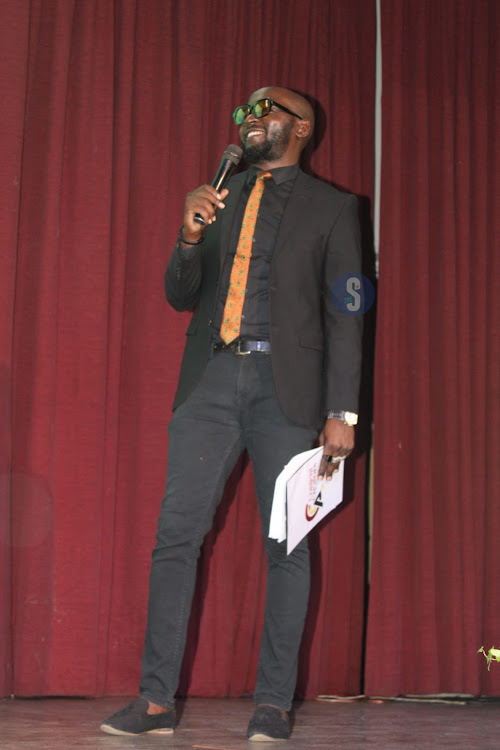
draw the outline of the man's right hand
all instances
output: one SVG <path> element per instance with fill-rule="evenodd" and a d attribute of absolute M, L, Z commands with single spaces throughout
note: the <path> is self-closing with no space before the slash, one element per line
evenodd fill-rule
<path fill-rule="evenodd" d="M 194 219 L 195 214 L 200 214 L 205 221 L 207 226 L 216 220 L 216 209 L 224 209 L 225 205 L 222 200 L 230 193 L 226 187 L 218 193 L 211 185 L 202 185 L 192 192 L 187 194 L 183 222 L 182 237 L 192 243 L 197 241 L 201 238 L 204 228 L 201 224 L 197 223 Z"/>

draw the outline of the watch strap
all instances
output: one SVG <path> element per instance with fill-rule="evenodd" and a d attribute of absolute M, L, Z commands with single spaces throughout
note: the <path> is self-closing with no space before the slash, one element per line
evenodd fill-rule
<path fill-rule="evenodd" d="M 353 426 L 357 424 L 358 420 L 358 416 L 356 413 L 342 410 L 330 410 L 327 415 L 327 419 L 337 419 L 342 421 L 349 426 Z"/>

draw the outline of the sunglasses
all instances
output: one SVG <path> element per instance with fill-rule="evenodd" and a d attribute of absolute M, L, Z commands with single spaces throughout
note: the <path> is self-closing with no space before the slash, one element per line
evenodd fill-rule
<path fill-rule="evenodd" d="M 249 104 L 241 105 L 235 109 L 232 116 L 236 125 L 241 125 L 252 112 L 257 120 L 268 115 L 273 106 L 278 108 L 285 112 L 298 118 L 299 119 L 303 119 L 301 116 L 284 106 L 269 98 L 265 98 L 258 101 L 254 105 Z"/>

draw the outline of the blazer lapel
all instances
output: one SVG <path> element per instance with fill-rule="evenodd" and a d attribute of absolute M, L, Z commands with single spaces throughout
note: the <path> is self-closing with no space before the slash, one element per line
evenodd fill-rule
<path fill-rule="evenodd" d="M 307 189 L 307 176 L 301 171 L 299 171 L 285 209 L 279 228 L 273 255 L 273 264 L 279 256 L 282 253 L 289 247 L 294 244 L 294 235 L 298 220 L 302 221 L 303 217 L 307 215 L 308 208 L 311 198 Z"/>

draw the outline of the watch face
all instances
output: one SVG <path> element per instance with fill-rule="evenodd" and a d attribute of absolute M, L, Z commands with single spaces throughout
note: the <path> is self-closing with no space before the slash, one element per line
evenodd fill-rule
<path fill-rule="evenodd" d="M 345 421 L 347 425 L 352 426 L 356 425 L 358 420 L 358 415 L 354 413 L 350 412 L 345 412 L 344 417 L 344 421 Z"/>

